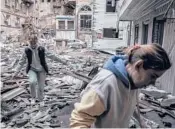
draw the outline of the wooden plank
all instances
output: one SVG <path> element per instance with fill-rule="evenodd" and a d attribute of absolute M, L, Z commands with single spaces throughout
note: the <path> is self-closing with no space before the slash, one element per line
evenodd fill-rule
<path fill-rule="evenodd" d="M 61 70 L 61 72 L 62 72 L 76 78 L 85 82 L 89 83 L 91 80 L 81 76 L 77 75 L 72 72 L 67 71 L 65 70 Z"/>
<path fill-rule="evenodd" d="M 1 95 L 1 99 L 4 101 L 6 101 L 10 100 L 19 95 L 25 92 L 26 90 L 23 88 L 17 88 Z"/>
<path fill-rule="evenodd" d="M 139 104 L 139 106 L 144 107 L 142 106 L 146 106 L 159 112 L 165 113 L 166 114 L 170 116 L 175 119 L 175 114 L 172 112 L 163 108 L 162 108 L 155 106 L 152 105 L 144 101 L 140 101 Z"/>

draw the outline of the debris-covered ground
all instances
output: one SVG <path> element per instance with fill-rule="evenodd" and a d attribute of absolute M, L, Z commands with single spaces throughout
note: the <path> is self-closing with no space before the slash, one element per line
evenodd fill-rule
<path fill-rule="evenodd" d="M 7 44 L 1 47 L 1 83 L 3 84 L 1 88 L 1 124 L 2 128 L 12 128 L 16 127 L 31 128 L 48 128 L 69 127 L 69 122 L 70 114 L 76 101 L 79 100 L 79 94 L 87 84 L 98 71 L 98 67 L 102 67 L 104 62 L 110 55 L 96 50 L 86 49 L 88 48 L 80 49 L 74 49 L 72 48 L 66 49 L 60 53 L 55 53 L 54 44 L 50 44 L 46 47 L 61 58 L 68 61 L 72 65 L 66 65 L 66 66 L 48 59 L 47 61 L 51 73 L 47 76 L 45 90 L 45 97 L 44 99 L 45 103 L 45 107 L 40 108 L 37 104 L 32 106 L 30 103 L 29 85 L 27 76 L 25 72 L 25 66 L 16 79 L 11 79 L 11 75 L 15 72 L 12 70 L 16 65 L 23 51 L 24 47 L 17 44 Z M 139 105 L 141 114 L 145 119 L 146 124 L 152 128 L 163 127 L 175 127 L 175 97 L 174 97 L 162 90 L 158 90 L 154 87 L 150 87 L 142 90 L 139 96 Z M 138 122 L 133 118 L 130 123 L 130 127 L 139 127 Z M 40 109 L 41 113 L 38 113 Z"/>

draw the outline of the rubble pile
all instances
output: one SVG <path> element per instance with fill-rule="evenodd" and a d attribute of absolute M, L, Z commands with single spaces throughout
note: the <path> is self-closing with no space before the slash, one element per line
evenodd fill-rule
<path fill-rule="evenodd" d="M 69 120 L 71 112 L 73 108 L 74 103 L 79 100 L 79 97 L 81 92 L 91 80 L 96 73 L 98 72 L 99 68 L 103 66 L 104 62 L 111 54 L 105 54 L 99 51 L 85 48 L 86 49 L 66 49 L 61 53 L 57 55 L 61 58 L 67 61 L 69 65 L 64 65 L 60 63 L 53 61 L 49 59 L 47 60 L 49 68 L 49 74 L 46 79 L 46 85 L 44 89 L 45 95 L 44 102 L 45 100 L 45 107 L 39 107 L 38 104 L 34 105 L 30 103 L 31 98 L 29 90 L 29 85 L 28 78 L 25 72 L 25 65 L 20 74 L 15 79 L 11 79 L 11 75 L 14 73 L 13 69 L 18 63 L 20 57 L 25 47 L 22 47 L 18 44 L 13 44 L 3 45 L 2 43 L 1 49 L 2 47 L 1 62 L 0 61 L 1 69 L 1 89 L 1 128 L 14 128 L 18 127 L 29 128 L 48 128 L 69 127 Z M 164 91 L 155 88 L 150 86 L 150 87 L 141 90 L 139 97 L 139 102 L 140 112 L 142 117 L 146 123 L 147 126 L 153 128 L 162 127 L 175 127 L 175 97 Z M 130 127 L 139 128 L 140 126 L 137 120 L 133 117 L 130 123 Z M 51 50 L 50 51 L 54 52 L 54 44 L 50 44 L 46 47 Z"/>
<path fill-rule="evenodd" d="M 166 92 L 162 90 L 158 90 L 158 89 L 152 86 L 147 87 L 149 88 L 143 89 L 142 89 L 140 94 L 139 97 L 139 104 L 141 115 L 146 123 L 147 127 L 154 128 L 175 128 L 175 96 L 173 96 L 169 93 Z M 133 119 L 132 119 L 130 127 L 140 127 L 138 123 Z M 136 122 L 133 122 L 134 121 Z"/>
<path fill-rule="evenodd" d="M 1 105 L 2 109 L 1 116 L 2 127 L 7 128 L 17 127 L 30 128 L 47 128 L 68 127 L 69 123 L 68 121 L 72 110 L 74 102 L 79 99 L 79 95 L 83 88 L 85 88 L 88 83 L 92 78 L 98 71 L 98 67 L 102 67 L 103 63 L 109 56 L 92 50 L 84 49 L 70 49 L 66 50 L 61 55 L 57 55 L 62 59 L 67 60 L 69 65 L 64 65 L 60 63 L 53 61 L 49 59 L 47 60 L 49 68 L 49 74 L 46 79 L 45 93 L 45 97 L 44 99 L 45 103 L 45 107 L 39 107 L 37 104 L 32 106 L 30 102 L 31 98 L 29 90 L 29 85 L 28 78 L 25 72 L 25 66 L 19 74 L 15 79 L 11 79 L 11 75 L 14 73 L 13 68 L 17 65 L 24 48 L 17 45 L 13 48 L 9 45 L 5 46 L 7 47 L 3 47 L 1 62 L 2 71 L 1 72 L 1 83 L 3 84 L 1 88 Z"/>

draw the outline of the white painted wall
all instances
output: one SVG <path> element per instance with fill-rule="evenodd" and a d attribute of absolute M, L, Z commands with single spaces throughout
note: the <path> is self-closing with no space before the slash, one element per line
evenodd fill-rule
<path fill-rule="evenodd" d="M 75 40 L 75 31 L 58 31 L 57 29 L 56 35 L 56 39 L 57 39 L 64 40 L 62 39 L 71 40 Z"/>
<path fill-rule="evenodd" d="M 73 16 L 57 15 L 59 16 L 56 16 L 56 39 L 63 40 L 75 40 L 75 17 Z M 59 22 L 60 21 L 64 21 L 65 23 L 65 29 L 63 30 L 59 30 L 59 24 L 58 26 Z M 68 27 L 68 21 L 74 21 L 74 29 L 69 30 Z"/>
<path fill-rule="evenodd" d="M 112 28 L 116 29 L 118 26 L 118 12 L 112 13 L 106 12 L 106 0 L 95 0 L 95 4 L 96 8 L 94 12 L 94 23 L 95 27 L 94 28 L 96 32 L 101 34 L 102 35 L 102 39 L 96 39 L 98 40 L 94 43 L 94 47 L 101 49 L 116 49 L 118 47 L 123 46 L 127 46 L 127 41 L 128 33 L 127 28 L 129 24 L 129 22 L 120 22 L 119 25 L 119 38 L 112 38 L 114 39 L 108 38 L 103 38 L 103 28 Z M 117 7 L 118 8 L 119 8 L 118 4 Z"/>

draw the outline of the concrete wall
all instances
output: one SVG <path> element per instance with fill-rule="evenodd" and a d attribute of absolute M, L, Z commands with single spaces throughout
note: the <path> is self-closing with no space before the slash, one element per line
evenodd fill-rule
<path fill-rule="evenodd" d="M 21 35 L 22 30 L 21 26 L 24 22 L 26 17 L 29 16 L 33 15 L 34 19 L 35 19 L 34 21 L 37 26 L 37 22 L 38 23 L 36 19 L 38 16 L 38 14 L 36 10 L 34 10 L 38 8 L 38 3 L 34 4 L 30 4 L 32 5 L 28 7 L 26 5 L 22 4 L 22 0 L 18 0 L 18 5 L 19 6 L 15 7 L 15 0 L 9 0 L 8 5 L 9 6 L 5 5 L 5 0 L 1 0 L 1 29 L 6 35 L 10 35 L 14 36 Z M 4 20 L 6 16 L 6 15 L 10 15 L 8 24 L 9 25 L 5 24 Z M 20 24 L 15 24 L 18 22 Z M 19 20 L 16 19 L 19 18 Z"/>
<path fill-rule="evenodd" d="M 172 67 L 167 71 L 159 78 L 157 82 L 159 82 L 157 86 L 161 89 L 162 89 L 175 95 L 175 59 L 175 22 L 174 18 L 170 18 L 172 19 L 166 19 L 166 21 L 164 23 L 164 31 L 162 47 L 166 50 L 172 63 Z M 155 15 L 155 14 L 151 12 L 138 20 L 134 21 L 134 24 L 132 28 L 132 38 L 131 43 L 133 46 L 134 42 L 134 33 L 135 25 L 139 25 L 139 44 L 142 44 L 143 42 L 143 23 L 145 22 L 149 25 L 148 32 L 148 43 L 152 43 L 152 39 L 153 25 L 153 18 L 163 13 L 160 10 L 159 14 Z M 163 8 L 163 11 L 167 10 L 165 9 L 167 8 Z"/>
<path fill-rule="evenodd" d="M 162 47 L 165 48 L 165 49 L 168 53 L 171 60 L 172 66 L 159 80 L 160 82 L 160 88 L 165 90 L 171 93 L 173 93 L 174 96 L 175 94 L 175 19 L 167 19 L 166 24 L 165 22 L 164 37 Z"/>
<path fill-rule="evenodd" d="M 92 41 L 93 42 L 92 46 L 95 48 L 104 49 L 105 47 L 108 49 L 114 49 L 119 46 L 127 46 L 127 41 L 128 33 L 127 28 L 129 24 L 129 22 L 120 22 L 120 24 L 118 25 L 117 20 L 118 22 L 118 12 L 111 13 L 107 12 L 106 11 L 106 0 L 89 0 L 81 1 L 79 0 L 77 4 L 76 14 L 81 14 L 77 11 L 84 5 L 86 5 L 90 6 L 93 11 L 91 13 L 93 16 L 92 27 L 92 31 L 88 33 L 81 33 L 79 29 L 80 24 L 78 24 L 78 36 L 82 38 L 82 39 L 86 37 L 89 41 L 90 42 Z M 103 28 L 111 28 L 115 29 L 119 27 L 119 38 L 103 38 Z M 79 17 L 78 20 L 79 22 Z M 92 43 L 88 43 L 90 44 Z M 118 5 L 117 6 L 118 8 Z"/>
<path fill-rule="evenodd" d="M 23 8 L 20 8 L 20 4 L 17 8 L 12 8 L 13 5 L 14 7 L 14 0 L 9 1 L 9 5 L 8 3 L 9 6 L 6 6 L 5 4 L 5 0 L 1 0 L 1 17 L 0 15 L 1 19 L 1 31 L 4 31 L 5 35 L 14 34 L 19 34 L 19 33 L 21 26 L 21 25 L 24 21 L 26 16 L 27 11 L 27 7 L 26 9 L 24 5 Z M 6 15 L 10 15 L 8 22 L 8 25 L 4 22 Z M 19 5 L 21 2 L 21 0 L 19 0 Z M 16 23 L 19 22 L 19 24 L 18 25 L 14 23 Z M 16 19 L 19 18 L 19 21 Z"/>
<path fill-rule="evenodd" d="M 118 23 L 118 12 L 110 12 L 112 13 L 106 12 L 106 0 L 96 0 L 95 3 L 96 7 L 94 15 L 95 32 L 101 35 L 102 35 L 100 40 L 98 37 L 97 40 L 94 44 L 94 47 L 96 47 L 100 49 L 104 49 L 106 46 L 106 49 L 114 49 L 121 46 L 127 46 L 127 42 L 128 34 L 127 28 L 129 24 L 129 22 L 122 22 Z M 115 28 L 119 27 L 119 38 L 104 38 L 103 35 L 103 28 L 112 28 L 117 29 Z M 117 8 L 119 8 L 118 3 L 116 7 Z"/>

